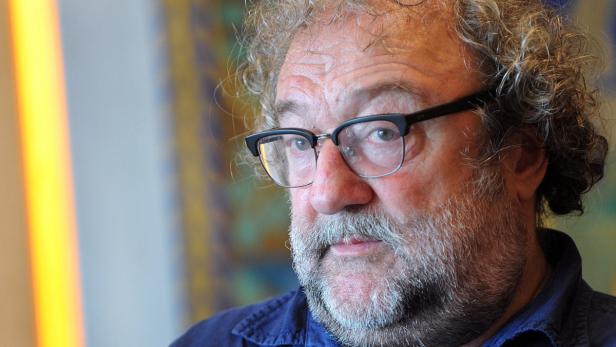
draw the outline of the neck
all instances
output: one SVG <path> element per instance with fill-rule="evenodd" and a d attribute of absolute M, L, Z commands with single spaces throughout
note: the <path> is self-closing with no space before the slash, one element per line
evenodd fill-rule
<path fill-rule="evenodd" d="M 480 346 L 491 337 L 508 322 L 511 317 L 518 312 L 534 298 L 539 294 L 550 273 L 550 268 L 545 258 L 545 256 L 539 244 L 537 230 L 533 225 L 532 232 L 528 232 L 528 244 L 527 261 L 524 267 L 523 272 L 518 285 L 513 295 L 512 300 L 502 316 L 484 333 L 474 340 L 463 346 L 470 347 Z"/>

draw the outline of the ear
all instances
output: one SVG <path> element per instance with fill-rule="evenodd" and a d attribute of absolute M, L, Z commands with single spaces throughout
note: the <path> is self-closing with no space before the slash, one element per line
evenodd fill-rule
<path fill-rule="evenodd" d="M 508 189 L 515 194 L 521 202 L 534 200 L 535 194 L 546 173 L 548 162 L 545 152 L 540 140 L 530 131 L 521 131 L 510 137 L 510 141 L 511 147 L 505 152 L 501 158 L 501 162 L 503 166 L 503 171 L 507 184 Z"/>

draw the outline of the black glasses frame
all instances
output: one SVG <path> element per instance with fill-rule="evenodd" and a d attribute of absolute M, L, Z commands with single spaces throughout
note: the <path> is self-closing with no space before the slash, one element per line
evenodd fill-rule
<path fill-rule="evenodd" d="M 338 126 L 329 134 L 322 134 L 318 135 L 308 130 L 299 128 L 277 128 L 256 133 L 245 137 L 246 144 L 250 152 L 255 156 L 260 156 L 258 145 L 259 140 L 265 137 L 279 135 L 289 134 L 302 136 L 307 139 L 313 149 L 317 146 L 320 139 L 327 138 L 331 138 L 332 142 L 337 146 L 339 145 L 338 137 L 341 131 L 347 127 L 359 123 L 377 121 L 388 121 L 393 123 L 397 126 L 402 137 L 407 136 L 412 125 L 420 122 L 477 108 L 483 105 L 493 98 L 490 92 L 486 91 L 482 91 L 455 100 L 453 101 L 408 114 L 400 113 L 394 113 L 371 115 L 353 118 L 342 123 Z"/>

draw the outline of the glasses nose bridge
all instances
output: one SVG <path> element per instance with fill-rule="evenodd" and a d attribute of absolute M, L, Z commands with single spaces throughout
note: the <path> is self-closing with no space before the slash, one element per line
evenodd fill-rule
<path fill-rule="evenodd" d="M 333 143 L 333 141 L 332 134 L 325 133 L 323 134 L 316 135 L 315 153 L 316 153 L 318 159 L 318 156 L 321 150 L 323 143 L 328 139 L 332 140 Z M 336 145 L 335 142 L 334 145 Z"/>
<path fill-rule="evenodd" d="M 335 146 L 336 150 L 341 157 L 343 161 L 346 165 L 350 167 L 346 157 L 343 152 L 342 148 L 339 146 L 340 144 L 336 142 L 332 134 L 333 133 L 326 133 L 324 134 L 316 135 L 316 144 L 314 148 L 315 160 L 318 162 L 320 153 L 323 147 L 324 143 L 327 139 L 331 140 L 333 145 Z"/>
<path fill-rule="evenodd" d="M 323 134 L 316 135 L 317 142 L 321 142 L 327 139 L 332 139 L 332 134 L 325 133 Z"/>

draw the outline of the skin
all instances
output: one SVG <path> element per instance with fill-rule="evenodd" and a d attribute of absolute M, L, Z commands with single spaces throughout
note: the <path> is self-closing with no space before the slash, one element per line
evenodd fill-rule
<path fill-rule="evenodd" d="M 296 34 L 279 75 L 276 100 L 281 110 L 279 117 L 281 126 L 306 128 L 316 133 L 328 133 L 342 121 L 356 116 L 394 112 L 412 112 L 468 95 L 482 88 L 479 74 L 472 67 L 472 57 L 458 40 L 447 19 L 452 16 L 448 8 L 437 8 L 420 5 L 415 14 L 388 14 L 376 17 L 365 14 L 349 16 L 330 24 L 327 11 L 321 16 L 322 21 Z M 321 143 L 316 173 L 312 186 L 290 190 L 292 215 L 309 223 L 324 215 L 332 215 L 349 208 L 368 208 L 385 212 L 393 219 L 401 221 L 419 211 L 429 211 L 444 201 L 472 179 L 474 171 L 461 154 L 477 155 L 481 125 L 479 117 L 470 111 L 419 123 L 408 146 L 403 167 L 396 174 L 376 179 L 363 179 L 355 175 L 345 164 L 337 148 L 329 140 Z M 514 313 L 518 311 L 536 295 L 549 270 L 537 240 L 535 226 L 535 192 L 545 174 L 547 162 L 542 151 L 530 146 L 514 146 L 500 157 L 500 166 L 507 193 L 517 199 L 523 216 L 527 241 L 527 262 L 511 303 L 503 315 L 483 334 L 467 345 L 477 346 L 494 334 Z M 367 300 L 371 286 L 380 269 L 391 266 L 394 256 L 378 241 L 351 248 L 331 249 L 327 256 L 341 261 L 347 255 L 342 251 L 351 251 L 353 257 L 372 257 L 371 268 L 361 272 L 349 262 L 347 270 L 342 262 L 338 284 L 351 290 L 337 295 L 354 295 L 356 300 Z M 512 138 L 512 144 L 532 142 L 532 138 L 520 135 Z"/>

